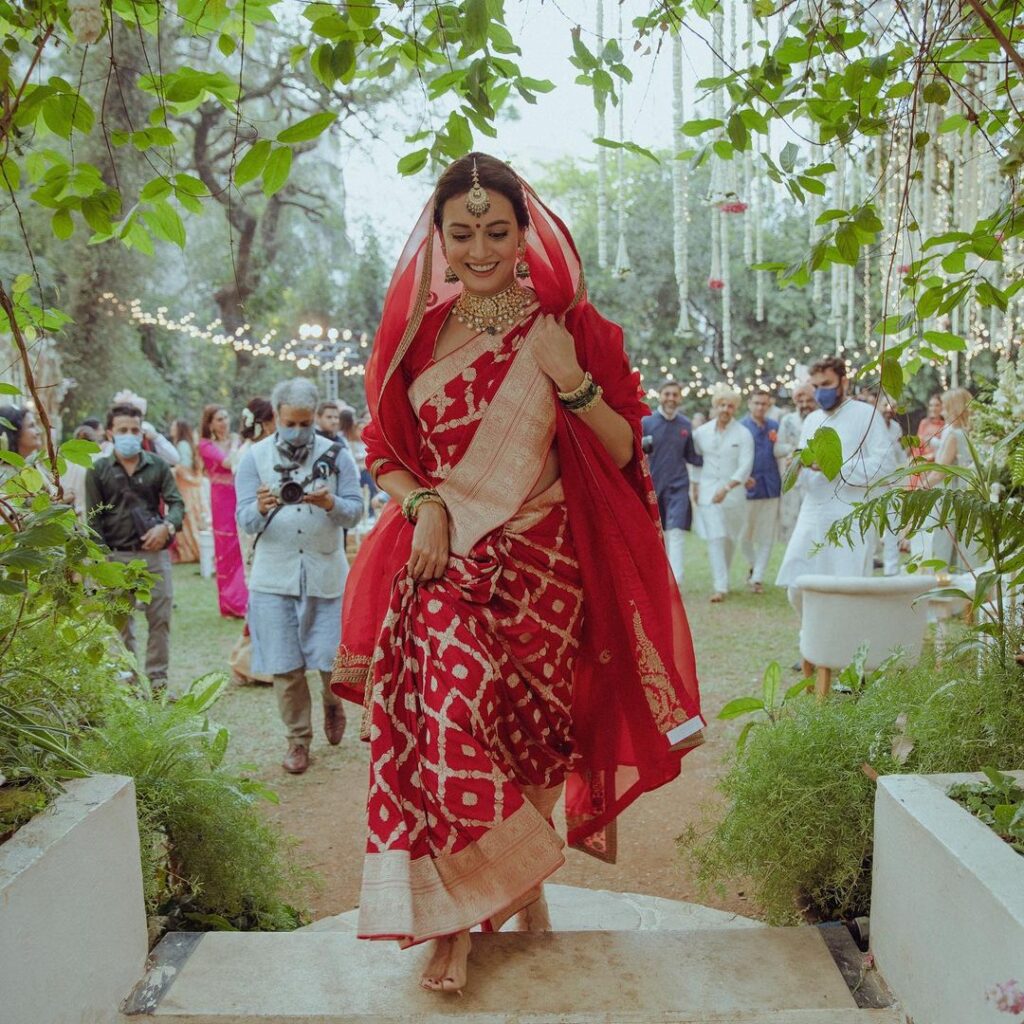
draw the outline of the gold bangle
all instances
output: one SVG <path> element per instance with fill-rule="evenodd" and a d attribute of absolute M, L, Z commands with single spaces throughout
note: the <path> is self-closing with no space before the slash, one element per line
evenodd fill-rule
<path fill-rule="evenodd" d="M 571 407 L 571 412 L 582 413 L 588 412 L 594 408 L 601 399 L 603 394 L 603 389 L 600 385 L 596 385 L 590 397 L 582 404 Z"/>
<path fill-rule="evenodd" d="M 417 522 L 419 505 L 426 503 L 434 502 L 446 507 L 444 500 L 440 494 L 433 488 L 416 488 L 409 492 L 402 504 L 402 513 L 406 520 L 413 523 Z"/>
<path fill-rule="evenodd" d="M 562 402 L 572 402 L 583 398 L 591 388 L 593 384 L 593 380 L 590 372 L 585 372 L 581 384 L 576 388 L 568 392 L 557 391 L 558 397 Z"/>

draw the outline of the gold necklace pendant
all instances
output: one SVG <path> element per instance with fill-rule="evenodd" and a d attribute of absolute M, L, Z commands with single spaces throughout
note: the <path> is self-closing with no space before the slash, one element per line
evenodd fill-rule
<path fill-rule="evenodd" d="M 459 322 L 473 330 L 493 335 L 503 328 L 509 328 L 520 320 L 524 311 L 530 304 L 532 299 L 529 293 L 515 281 L 496 295 L 477 295 L 464 290 L 457 300 L 452 313 Z"/>

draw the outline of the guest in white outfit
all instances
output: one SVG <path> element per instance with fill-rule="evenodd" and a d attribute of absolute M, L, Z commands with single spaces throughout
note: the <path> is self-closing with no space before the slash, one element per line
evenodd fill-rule
<path fill-rule="evenodd" d="M 779 470 L 784 483 L 799 444 L 803 422 L 810 413 L 817 409 L 812 385 L 806 381 L 798 384 L 793 388 L 791 396 L 795 409 L 782 417 L 780 421 L 777 449 L 780 453 Z M 794 486 L 782 494 L 780 505 L 780 540 L 788 542 L 799 512 L 803 492 L 798 478 Z"/>
<path fill-rule="evenodd" d="M 903 429 L 895 417 L 895 410 L 885 393 L 878 393 L 876 407 L 882 417 L 889 440 L 889 461 L 884 470 L 885 473 L 893 472 L 907 464 L 907 453 L 902 443 Z M 881 540 L 883 555 L 883 571 L 886 576 L 898 575 L 899 569 L 899 535 L 890 530 L 884 530 Z"/>
<path fill-rule="evenodd" d="M 712 603 L 721 603 L 729 589 L 729 572 L 735 547 L 744 532 L 747 510 L 745 487 L 751 473 L 754 457 L 754 443 L 750 432 L 734 419 L 740 400 L 739 393 L 723 384 L 712 391 L 712 418 L 693 433 L 697 454 L 703 458 L 703 465 L 695 468 L 693 474 L 697 484 L 696 531 L 707 543 L 714 590 L 710 599 Z"/>
<path fill-rule="evenodd" d="M 819 409 L 806 417 L 801 430 L 800 447 L 804 449 L 819 428 L 828 426 L 837 432 L 842 446 L 843 464 L 838 476 L 831 481 L 814 465 L 800 469 L 803 498 L 797 521 L 776 580 L 777 585 L 789 587 L 790 602 L 799 609 L 801 597 L 792 585 L 799 576 L 809 573 L 843 576 L 866 576 L 871 574 L 872 558 L 877 538 L 870 533 L 863 539 L 855 533 L 851 545 L 833 546 L 825 543 L 826 533 L 832 524 L 850 512 L 854 503 L 864 501 L 868 486 L 886 470 L 889 458 L 890 440 L 882 418 L 874 406 L 848 398 L 849 381 L 845 361 L 836 356 L 828 356 L 815 363 L 809 371 Z"/>

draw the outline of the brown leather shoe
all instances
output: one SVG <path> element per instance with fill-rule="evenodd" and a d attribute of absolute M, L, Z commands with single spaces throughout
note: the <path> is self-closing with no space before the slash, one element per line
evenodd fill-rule
<path fill-rule="evenodd" d="M 346 724 L 345 709 L 341 703 L 324 705 L 324 729 L 326 738 L 331 745 L 340 745 L 345 732 Z"/>
<path fill-rule="evenodd" d="M 304 744 L 292 743 L 289 747 L 287 754 L 282 763 L 282 767 L 288 772 L 294 774 L 302 774 L 308 769 L 309 763 L 309 754 L 308 749 Z"/>

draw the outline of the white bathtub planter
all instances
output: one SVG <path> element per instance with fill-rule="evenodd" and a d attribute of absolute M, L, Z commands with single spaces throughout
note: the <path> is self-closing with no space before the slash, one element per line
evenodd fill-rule
<path fill-rule="evenodd" d="M 143 972 L 147 954 L 147 928 L 143 897 L 134 785 L 128 777 L 102 775 L 67 783 L 68 790 L 0 847 L 0 1018 L 18 1024 L 111 1024 L 118 1019 L 118 1007 Z"/>
<path fill-rule="evenodd" d="M 946 795 L 952 784 L 986 780 L 982 774 L 886 776 L 879 780 L 876 798 L 871 923 L 871 943 L 878 969 L 911 1018 L 923 1024 L 1000 1024 L 1008 1019 L 985 994 L 1012 978 L 1024 982 L 1024 858 L 974 815 Z M 1024 772 L 1009 772 L 1020 781 Z"/>

